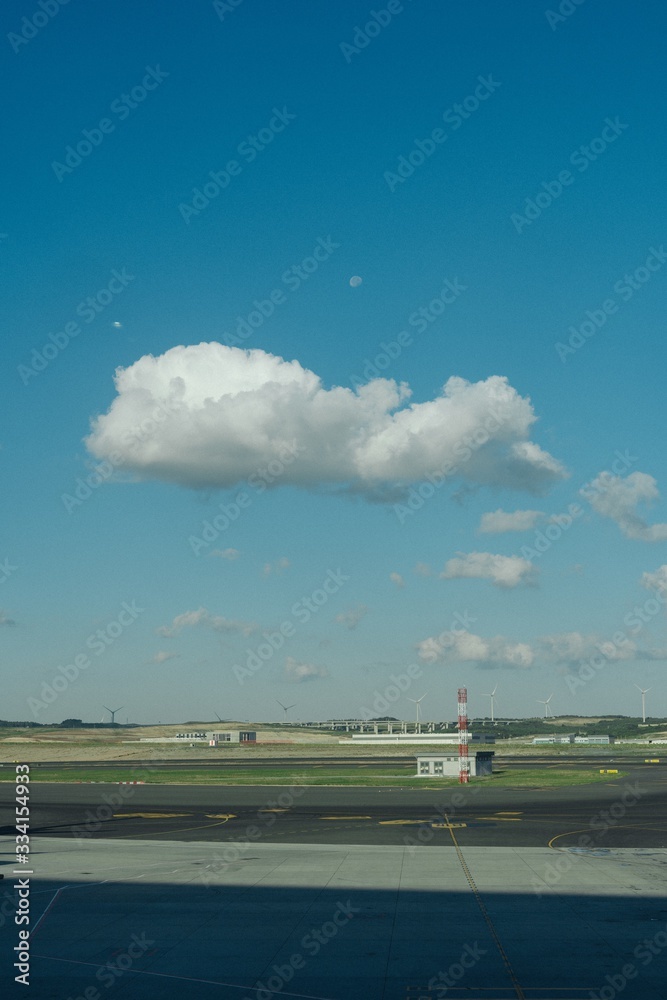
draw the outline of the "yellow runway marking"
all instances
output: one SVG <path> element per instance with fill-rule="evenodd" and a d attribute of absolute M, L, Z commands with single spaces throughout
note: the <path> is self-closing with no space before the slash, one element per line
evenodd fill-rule
<path fill-rule="evenodd" d="M 498 811 L 495 815 L 502 816 L 518 816 L 523 815 L 523 811 Z"/>
<path fill-rule="evenodd" d="M 370 820 L 372 817 L 368 815 L 359 815 L 355 816 L 346 815 L 342 816 L 320 816 L 319 819 L 326 821 L 351 820 Z"/>
<path fill-rule="evenodd" d="M 660 827 L 652 827 L 639 824 L 621 824 L 614 826 L 613 830 L 636 829 L 653 832 L 658 832 L 665 833 L 667 830 Z M 573 831 L 569 831 L 555 836 L 546 844 L 550 848 L 558 851 L 567 849 L 553 848 L 555 841 L 563 837 L 572 836 L 579 834 L 590 834 L 592 828 L 590 827 Z M 599 847 L 593 846 L 590 850 L 600 849 Z"/>
<path fill-rule="evenodd" d="M 430 824 L 433 829 L 446 829 L 463 828 L 467 828 L 467 824 L 464 822 L 446 823 L 442 823 L 434 822 Z"/>
<path fill-rule="evenodd" d="M 154 833 L 145 833 L 141 837 L 158 836 L 164 837 L 172 833 L 177 834 L 213 828 L 224 824 L 228 822 L 228 818 L 211 823 L 201 824 L 187 828 L 182 828 L 170 831 L 165 831 L 161 830 Z M 128 834 L 114 839 L 136 839 L 136 834 Z"/>
<path fill-rule="evenodd" d="M 418 819 L 395 819 L 393 820 L 379 821 L 379 825 L 430 825 L 431 820 L 427 819 L 422 820 Z"/>
<path fill-rule="evenodd" d="M 207 818 L 211 819 L 215 819 L 228 820 L 234 818 L 236 818 L 236 814 L 230 814 L 224 813 L 226 814 L 206 814 Z"/>
<path fill-rule="evenodd" d="M 514 816 L 503 816 L 495 814 L 494 815 L 482 816 L 476 816 L 476 819 L 488 821 L 501 822 L 519 822 L 522 820 L 518 817 Z"/>
<path fill-rule="evenodd" d="M 169 813 L 147 812 L 138 812 L 134 813 L 115 813 L 113 819 L 136 818 L 148 819 L 171 818 L 178 818 L 191 815 L 190 813 Z"/>

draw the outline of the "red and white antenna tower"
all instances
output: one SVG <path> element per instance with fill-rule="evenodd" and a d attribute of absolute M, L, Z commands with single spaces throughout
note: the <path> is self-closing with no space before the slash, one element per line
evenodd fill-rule
<path fill-rule="evenodd" d="M 459 742 L 459 783 L 468 783 L 470 775 L 470 764 L 468 754 L 468 725 L 467 702 L 467 689 L 463 687 L 458 689 L 458 720 Z"/>

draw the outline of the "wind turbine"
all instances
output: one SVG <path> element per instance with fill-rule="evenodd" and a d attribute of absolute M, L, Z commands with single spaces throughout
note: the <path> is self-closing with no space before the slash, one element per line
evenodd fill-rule
<path fill-rule="evenodd" d="M 102 706 L 106 709 L 105 710 L 110 712 L 111 718 L 111 725 L 115 725 L 115 714 L 121 710 L 125 706 L 122 706 L 114 710 L 111 709 L 106 706 Z"/>
<path fill-rule="evenodd" d="M 287 720 L 287 713 L 291 708 L 295 707 L 295 704 L 287 706 L 284 705 L 276 699 L 277 703 L 283 708 L 284 713 L 283 722 L 284 724 Z"/>
<path fill-rule="evenodd" d="M 550 702 L 553 695 L 552 693 L 546 700 L 537 700 L 539 703 L 544 705 L 544 718 L 548 718 L 549 716 L 553 717 L 553 713 L 550 707 Z"/>
<path fill-rule="evenodd" d="M 426 697 L 426 693 L 418 699 L 414 699 L 410 698 L 408 700 L 412 701 L 416 706 L 416 724 L 415 733 L 421 733 L 420 720 L 420 704 L 422 700 Z"/>
<path fill-rule="evenodd" d="M 643 723 L 646 723 L 646 713 L 645 696 L 647 692 L 652 689 L 642 689 L 639 685 L 635 685 L 641 693 L 642 697 L 642 719 Z"/>
<path fill-rule="evenodd" d="M 497 690 L 497 684 L 491 693 L 483 695 L 491 698 L 491 721 L 493 724 L 495 719 L 494 714 L 495 695 Z"/>

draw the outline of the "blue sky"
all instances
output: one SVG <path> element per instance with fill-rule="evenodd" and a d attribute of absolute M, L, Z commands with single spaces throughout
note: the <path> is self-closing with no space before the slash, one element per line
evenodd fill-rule
<path fill-rule="evenodd" d="M 665 715 L 667 528 L 662 311 L 667 276 L 664 118 L 659 114 L 666 12 L 656 3 L 637 12 L 614 0 L 542 8 L 534 3 L 360 3 L 274 5 L 164 2 L 158 11 L 128 3 L 66 4 L 10 2 L 3 7 L 3 83 L 8 102 L 1 250 L 5 282 L 5 530 L 0 599 L 6 719 L 100 719 L 103 705 L 125 705 L 132 721 L 280 717 L 279 699 L 301 720 L 386 713 L 410 719 L 422 693 L 424 717 L 452 718 L 459 684 L 467 684 L 472 713 L 488 711 L 486 693 L 498 686 L 497 713 L 533 716 L 550 693 L 555 714 L 639 711 L 638 685 L 652 688 L 648 711 Z M 416 666 L 399 699 L 390 686 Z"/>

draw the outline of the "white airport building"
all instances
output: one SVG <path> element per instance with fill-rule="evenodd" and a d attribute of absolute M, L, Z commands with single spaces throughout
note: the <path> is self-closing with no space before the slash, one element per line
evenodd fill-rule
<path fill-rule="evenodd" d="M 377 734 L 366 733 L 354 734 L 349 738 L 338 740 L 339 744 L 350 745 L 433 745 L 454 746 L 458 747 L 459 741 L 459 736 L 457 732 L 448 733 L 399 733 L 391 734 L 387 733 Z M 470 733 L 468 737 L 468 744 L 495 744 L 495 736 L 484 733 Z"/>
<path fill-rule="evenodd" d="M 569 734 L 563 734 L 535 737 L 532 741 L 533 744 L 551 745 L 556 744 L 565 744 L 606 745 L 614 743 L 615 739 L 613 736 L 607 735 L 575 736 L 572 732 Z"/>
<path fill-rule="evenodd" d="M 417 777 L 458 777 L 460 770 L 460 762 L 458 754 L 449 754 L 425 753 L 417 756 Z M 477 751 L 468 757 L 470 768 L 470 777 L 478 777 L 492 774 L 494 751 Z"/>
<path fill-rule="evenodd" d="M 234 731 L 213 732 L 209 741 L 209 746 L 217 746 L 221 743 L 257 743 L 257 735 L 256 731 L 232 730 Z"/>
<path fill-rule="evenodd" d="M 141 737 L 139 742 L 162 743 L 182 743 L 187 742 L 191 745 L 208 743 L 209 746 L 217 746 L 226 743 L 257 743 L 257 731 L 234 730 L 221 732 L 208 730 L 203 731 L 179 732 L 175 736 L 163 737 Z"/>

